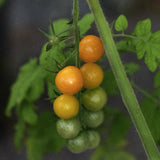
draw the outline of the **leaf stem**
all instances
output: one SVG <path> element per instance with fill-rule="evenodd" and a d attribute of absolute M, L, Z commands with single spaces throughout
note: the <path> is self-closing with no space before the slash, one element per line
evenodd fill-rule
<path fill-rule="evenodd" d="M 75 44 L 76 58 L 76 65 L 79 69 L 80 65 L 79 52 L 79 48 L 80 34 L 78 25 L 79 13 L 78 0 L 74 0 L 73 3 L 73 22 L 75 34 Z"/>
<path fill-rule="evenodd" d="M 123 37 L 130 38 L 134 39 L 138 37 L 130 35 L 128 35 L 123 33 L 121 34 L 112 34 L 113 37 Z"/>
<path fill-rule="evenodd" d="M 150 94 L 149 93 L 138 86 L 131 80 L 131 84 L 136 90 L 140 92 L 144 95 L 150 99 L 155 103 L 158 105 L 160 105 L 160 101 L 155 98 Z"/>
<path fill-rule="evenodd" d="M 140 137 L 142 143 L 149 159 L 152 160 L 160 160 L 160 155 L 153 138 L 149 129 L 146 122 L 139 105 L 136 97 L 130 83 L 128 79 L 125 71 L 114 42 L 111 31 L 110 30 L 109 25 L 105 18 L 101 7 L 99 3 L 99 0 L 87 0 L 87 1 L 92 12 L 94 16 L 96 25 L 103 43 L 104 45 L 106 55 L 108 59 L 117 82 L 119 88 L 121 93 L 122 99 L 127 109 Z"/>

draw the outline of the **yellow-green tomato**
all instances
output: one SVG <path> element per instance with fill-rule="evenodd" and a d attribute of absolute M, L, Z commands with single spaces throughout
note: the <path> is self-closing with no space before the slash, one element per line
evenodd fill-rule
<path fill-rule="evenodd" d="M 82 104 L 89 110 L 93 111 L 97 111 L 103 108 L 107 101 L 107 95 L 103 88 L 102 87 L 98 87 L 94 89 L 89 89 L 85 91 L 82 95 L 81 100 L 82 98 Z"/>
<path fill-rule="evenodd" d="M 71 119 L 59 119 L 56 124 L 57 131 L 61 137 L 66 138 L 64 139 L 72 138 L 76 137 L 79 133 L 81 129 L 81 124 L 78 118 L 73 118 Z"/>

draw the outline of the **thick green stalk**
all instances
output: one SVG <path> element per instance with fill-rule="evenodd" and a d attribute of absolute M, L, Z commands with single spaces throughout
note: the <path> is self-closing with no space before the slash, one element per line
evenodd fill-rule
<path fill-rule="evenodd" d="M 128 79 L 118 53 L 110 30 L 109 25 L 105 18 L 102 10 L 98 0 L 87 0 L 88 3 L 93 14 L 95 18 L 95 22 L 97 26 L 100 36 L 103 42 L 106 54 L 110 64 L 115 77 L 120 90 L 123 101 L 126 107 L 135 126 L 137 130 L 145 150 L 150 160 L 160 160 L 160 155 L 153 138 L 149 129 L 142 113 L 139 105 L 133 90 Z"/>

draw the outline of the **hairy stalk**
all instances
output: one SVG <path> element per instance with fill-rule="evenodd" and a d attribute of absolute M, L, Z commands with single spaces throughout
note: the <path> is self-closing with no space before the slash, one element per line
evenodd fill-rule
<path fill-rule="evenodd" d="M 98 0 L 87 0 L 87 1 L 94 16 L 96 25 L 98 29 L 101 38 L 103 42 L 106 54 L 117 82 L 119 88 L 121 93 L 122 98 L 124 103 L 137 130 L 145 150 L 149 159 L 152 160 L 160 160 L 160 155 L 153 138 L 142 113 L 136 97 L 129 81 L 125 72 L 123 65 L 121 61 L 112 36 L 112 34 L 110 30 L 109 25 L 105 18 L 102 10 Z"/>
<path fill-rule="evenodd" d="M 75 36 L 75 44 L 76 58 L 76 65 L 79 69 L 80 66 L 79 53 L 79 48 L 80 34 L 78 25 L 79 13 L 78 0 L 74 0 L 73 3 L 73 21 Z"/>

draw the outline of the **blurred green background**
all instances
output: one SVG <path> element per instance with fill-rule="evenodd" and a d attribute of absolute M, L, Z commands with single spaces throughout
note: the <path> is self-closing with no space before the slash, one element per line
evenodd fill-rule
<path fill-rule="evenodd" d="M 14 124 L 16 120 L 16 116 L 13 115 L 12 118 L 5 117 L 4 112 L 7 102 L 11 85 L 15 80 L 20 66 L 27 62 L 32 57 L 38 57 L 40 54 L 42 45 L 46 42 L 46 38 L 37 30 L 40 28 L 47 31 L 51 20 L 52 21 L 61 18 L 72 18 L 72 0 L 24 0 L 0 0 L 0 74 L 0 112 L 0 160 L 27 160 L 26 155 L 25 146 L 20 154 L 15 148 L 13 142 L 14 128 Z M 103 9 L 107 19 L 111 22 L 121 14 L 125 14 L 129 21 L 129 27 L 128 32 L 132 31 L 137 21 L 147 18 L 150 18 L 152 22 L 152 31 L 160 30 L 160 1 L 158 0 L 119 0 L 100 0 Z M 129 141 L 128 147 L 126 149 L 131 153 L 139 160 L 143 160 L 147 159 L 135 129 L 133 125 L 127 137 Z M 60 154 L 49 154 L 45 156 L 44 160 L 49 160 L 53 159 L 60 160 L 64 159 L 64 155 L 66 160 L 87 160 L 91 153 L 91 150 L 81 154 L 73 154 L 64 149 Z M 141 72 L 138 72 L 136 76 L 136 83 L 145 88 L 149 88 L 153 81 L 152 74 L 147 69 L 142 61 L 138 62 L 142 65 Z M 90 12 L 87 4 L 85 0 L 80 0 L 80 15 L 82 16 L 86 13 Z M 132 61 L 136 61 L 136 56 L 132 54 L 124 55 L 126 56 L 121 58 L 123 62 Z M 110 102 L 122 109 L 125 110 L 120 98 L 113 102 L 110 99 Z M 97 33 L 95 25 L 93 27 L 91 33 Z M 39 105 L 47 105 L 42 100 Z M 140 96 L 137 92 L 137 96 L 140 98 Z"/>

